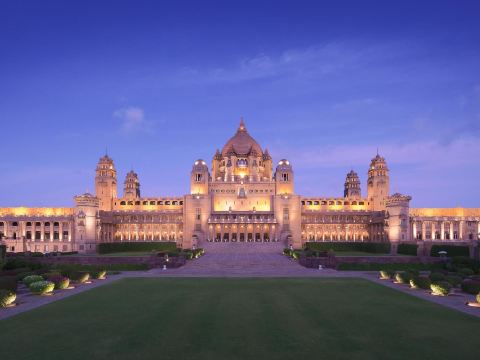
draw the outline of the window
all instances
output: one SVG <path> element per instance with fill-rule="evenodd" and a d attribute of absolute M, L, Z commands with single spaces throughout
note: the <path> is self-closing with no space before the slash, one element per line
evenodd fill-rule
<path fill-rule="evenodd" d="M 195 176 L 195 181 L 198 182 L 202 181 L 202 174 L 198 173 L 196 173 Z"/>
<path fill-rule="evenodd" d="M 156 203 L 156 201 L 150 201 L 150 205 L 155 205 Z"/>
<path fill-rule="evenodd" d="M 68 231 L 63 231 L 63 239 L 66 240 L 68 239 Z"/>
<path fill-rule="evenodd" d="M 32 226 L 32 223 L 31 222 L 27 222 L 26 225 L 27 226 Z M 2 224 L 3 224 L 3 223 L 2 222 Z M 1 225 L 0 224 L 0 226 L 1 226 Z"/>
<path fill-rule="evenodd" d="M 51 226 L 50 225 L 50 222 L 45 222 L 44 226 L 47 227 Z"/>
<path fill-rule="evenodd" d="M 143 201 L 143 205 L 148 205 L 148 201 Z"/>
<path fill-rule="evenodd" d="M 195 212 L 196 214 L 196 216 L 195 217 L 198 222 L 201 218 L 201 208 L 196 208 Z"/>
<path fill-rule="evenodd" d="M 165 205 L 169 205 L 172 203 L 169 201 L 165 201 Z"/>
<path fill-rule="evenodd" d="M 127 204 L 126 203 L 125 201 L 121 201 L 120 204 L 121 205 L 123 206 Z"/>
<path fill-rule="evenodd" d="M 41 223 L 40 222 L 36 222 L 35 225 L 35 226 L 39 226 L 37 227 L 41 226 Z"/>
<path fill-rule="evenodd" d="M 284 208 L 283 211 L 283 219 L 284 221 L 288 221 L 289 219 L 289 210 L 288 208 Z"/>
<path fill-rule="evenodd" d="M 59 226 L 59 222 L 54 222 L 54 226 L 57 227 Z"/>
<path fill-rule="evenodd" d="M 135 205 L 139 205 L 142 203 L 139 201 L 135 201 Z"/>
<path fill-rule="evenodd" d="M 289 174 L 287 173 L 282 173 L 281 176 L 282 181 L 287 182 L 289 181 Z"/>

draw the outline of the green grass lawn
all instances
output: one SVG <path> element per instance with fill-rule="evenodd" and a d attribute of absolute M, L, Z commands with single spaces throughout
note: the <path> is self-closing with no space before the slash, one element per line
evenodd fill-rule
<path fill-rule="evenodd" d="M 115 257 L 120 257 L 139 256 L 149 256 L 155 254 L 155 252 L 149 251 L 132 251 L 128 252 L 120 252 L 101 254 L 97 254 L 97 256 L 106 257 L 114 256 Z"/>
<path fill-rule="evenodd" d="M 127 279 L 83 293 L 0 322 L 0 359 L 113 359 L 209 359 L 401 359 L 478 359 L 480 320 L 362 279 L 158 279 Z"/>

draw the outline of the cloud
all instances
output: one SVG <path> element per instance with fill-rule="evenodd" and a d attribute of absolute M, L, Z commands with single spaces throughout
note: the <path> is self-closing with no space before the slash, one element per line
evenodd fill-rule
<path fill-rule="evenodd" d="M 121 120 L 121 131 L 125 133 L 130 133 L 138 131 L 146 130 L 149 128 L 145 118 L 144 110 L 138 107 L 126 107 L 114 111 L 113 116 Z"/>
<path fill-rule="evenodd" d="M 480 154 L 480 140 L 467 138 L 456 140 L 447 145 L 434 141 L 415 142 L 406 144 L 384 143 L 378 144 L 380 154 L 385 157 L 389 164 L 402 165 L 411 165 L 417 167 L 454 167 L 467 165 L 478 166 L 478 159 L 468 154 Z M 287 149 L 283 147 L 279 149 L 272 148 L 270 153 L 287 155 L 292 161 L 293 166 L 309 169 L 327 167 L 334 168 L 343 167 L 347 168 L 351 166 L 361 169 L 368 167 L 371 159 L 376 155 L 377 147 L 369 145 L 343 145 L 315 146 Z"/>

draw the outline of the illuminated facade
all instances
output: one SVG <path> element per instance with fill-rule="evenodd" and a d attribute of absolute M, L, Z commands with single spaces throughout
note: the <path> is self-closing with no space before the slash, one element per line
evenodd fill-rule
<path fill-rule="evenodd" d="M 151 241 L 176 241 L 181 248 L 190 248 L 216 242 L 242 242 L 246 243 L 275 242 L 298 249 L 307 241 L 330 241 L 409 242 L 474 244 L 478 239 L 480 231 L 480 209 L 415 209 L 409 207 L 410 197 L 398 194 L 389 195 L 389 170 L 385 159 L 378 154 L 372 160 L 368 169 L 367 196 L 362 198 L 360 177 L 353 170 L 348 173 L 345 180 L 343 197 L 303 197 L 295 193 L 293 166 L 287 159 L 280 160 L 274 169 L 272 159 L 267 149 L 263 149 L 248 132 L 242 120 L 235 134 L 213 157 L 210 170 L 203 159 L 195 160 L 190 176 L 190 193 L 181 197 L 141 197 L 139 176 L 131 170 L 126 176 L 122 196 L 118 195 L 117 174 L 113 160 L 105 154 L 96 166 L 95 195 L 85 194 L 75 197 L 75 208 L 0 208 L 0 235 L 6 243 L 9 251 L 67 251 L 94 252 L 97 244 L 102 242 Z"/>

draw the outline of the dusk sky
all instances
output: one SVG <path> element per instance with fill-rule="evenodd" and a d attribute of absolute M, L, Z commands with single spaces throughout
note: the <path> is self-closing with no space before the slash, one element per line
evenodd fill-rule
<path fill-rule="evenodd" d="M 142 196 L 182 195 L 189 192 L 189 175 L 194 160 L 204 158 L 209 165 L 213 156 L 235 132 L 242 115 L 250 134 L 271 153 L 275 163 L 282 158 L 290 159 L 295 172 L 296 193 L 311 196 L 342 196 L 346 173 L 352 168 L 359 173 L 365 196 L 367 167 L 378 149 L 390 167 L 391 191 L 412 195 L 412 207 L 480 207 L 480 1 L 333 1 L 329 3 L 318 1 L 81 1 L 0 1 L 0 206 L 73 206 L 73 195 L 94 190 L 94 170 L 106 147 L 117 168 L 120 195 L 126 172 L 132 168 L 139 174 Z"/>

